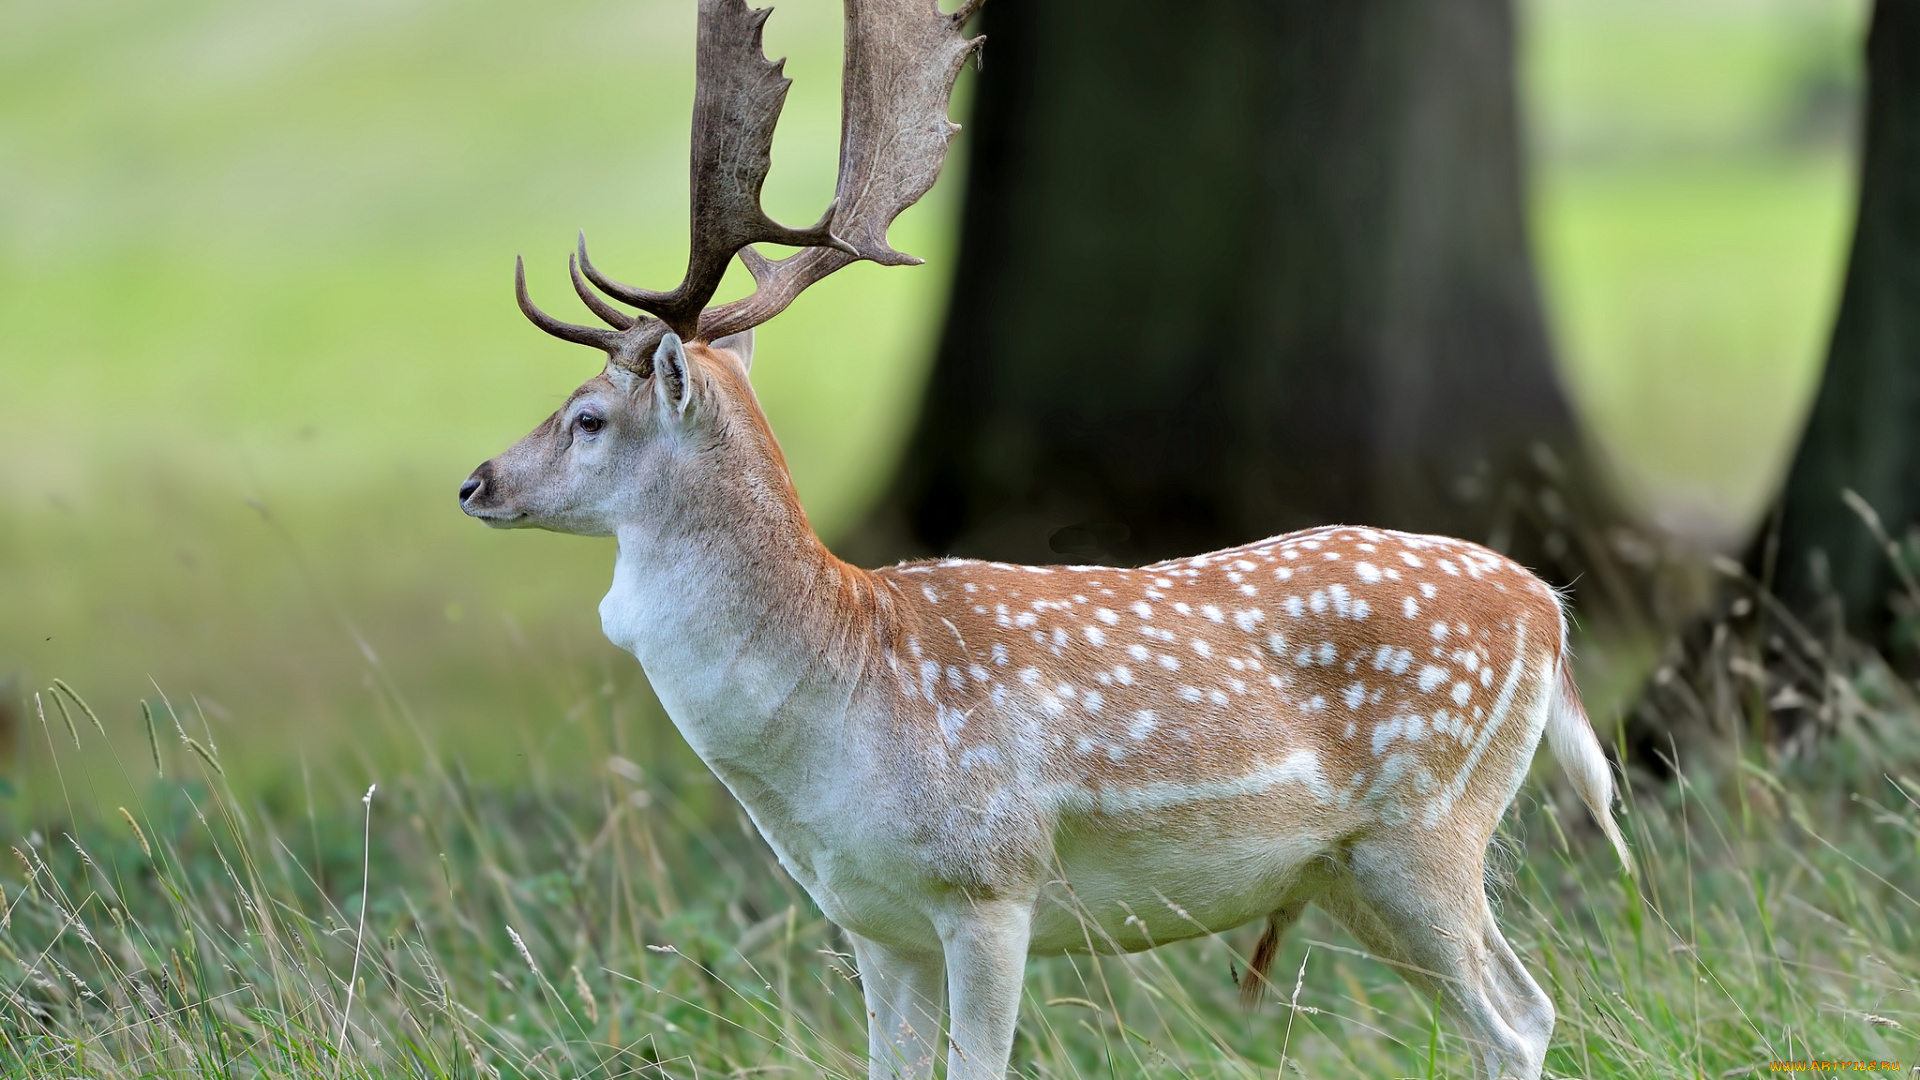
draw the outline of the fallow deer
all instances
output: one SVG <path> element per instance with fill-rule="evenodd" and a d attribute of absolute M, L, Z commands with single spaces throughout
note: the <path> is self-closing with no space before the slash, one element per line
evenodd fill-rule
<path fill-rule="evenodd" d="M 700 0 L 691 186 L 692 250 L 686 279 L 668 294 L 622 285 L 597 272 L 582 241 L 568 268 L 577 294 L 609 329 L 563 323 L 533 306 L 517 263 L 518 304 L 544 332 L 606 351 L 607 367 L 521 442 L 478 468 L 459 490 L 463 510 L 491 524 L 618 538 L 613 585 L 599 607 L 605 634 L 639 660 L 668 716 L 748 812 L 784 867 L 852 941 L 869 1014 L 870 1076 L 928 1078 L 944 1041 L 952 1080 L 1002 1078 L 1009 1062 L 1027 956 L 1074 950 L 1131 951 L 1266 920 L 1244 989 L 1257 992 L 1281 934 L 1314 902 L 1428 996 L 1464 1031 L 1484 1076 L 1539 1077 L 1554 1017 L 1551 1003 L 1498 931 L 1483 886 L 1485 852 L 1543 734 L 1624 863 L 1629 855 L 1610 814 L 1613 780 L 1568 671 L 1566 626 L 1557 594 L 1513 560 L 1466 541 L 1333 526 L 1147 567 L 1026 566 L 951 558 L 867 571 L 839 561 L 813 534 L 749 380 L 753 327 L 777 314 L 808 285 L 852 262 L 917 263 L 887 244 L 888 224 L 933 184 L 955 129 L 945 110 L 956 74 L 981 42 L 961 33 L 978 0 L 943 15 L 932 0 L 847 0 L 841 162 L 835 200 L 819 223 L 801 230 L 773 223 L 759 203 L 787 79 L 761 52 L 762 12 L 738 0 Z M 758 284 L 750 297 L 708 308 L 727 262 L 738 255 Z M 755 252 L 755 242 L 801 247 L 777 262 Z M 650 314 L 630 316 L 591 288 Z"/>

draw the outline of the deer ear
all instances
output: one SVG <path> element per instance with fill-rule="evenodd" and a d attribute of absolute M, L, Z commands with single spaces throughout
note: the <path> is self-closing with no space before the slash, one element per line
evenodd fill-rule
<path fill-rule="evenodd" d="M 743 368 L 750 371 L 753 359 L 754 343 L 754 331 L 750 328 L 741 332 L 714 340 L 711 344 L 712 348 L 731 352 L 739 358 Z"/>
<path fill-rule="evenodd" d="M 653 364 L 655 392 L 661 403 L 677 418 L 684 416 L 691 398 L 691 380 L 687 358 L 680 337 L 668 332 L 661 341 L 654 355 Z"/>

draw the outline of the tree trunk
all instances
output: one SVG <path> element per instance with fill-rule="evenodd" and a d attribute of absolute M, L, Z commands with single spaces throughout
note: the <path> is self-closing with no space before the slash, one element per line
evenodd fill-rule
<path fill-rule="evenodd" d="M 1526 236 L 1514 77 L 1514 23 L 1508 0 L 1358 0 L 1014 0 L 985 6 L 988 46 L 975 104 L 960 255 L 947 322 L 918 425 L 897 481 L 857 546 L 863 556 L 952 553 L 1031 561 L 1139 561 L 1215 548 L 1317 523 L 1366 523 L 1498 540 L 1515 509 L 1512 483 L 1536 442 L 1572 452 L 1571 418 L 1553 370 Z"/>
<path fill-rule="evenodd" d="M 1920 4 L 1909 0 L 1879 0 L 1866 41 L 1867 91 L 1858 215 L 1845 282 L 1822 382 L 1778 509 L 1777 529 L 1762 537 L 1751 560 L 1757 573 L 1773 575 L 1775 591 L 1794 609 L 1813 616 L 1835 600 L 1847 627 L 1864 640 L 1884 645 L 1895 614 L 1888 601 L 1899 585 L 1888 552 L 1841 496 L 1849 488 L 1866 500 L 1896 538 L 1920 523 Z"/>

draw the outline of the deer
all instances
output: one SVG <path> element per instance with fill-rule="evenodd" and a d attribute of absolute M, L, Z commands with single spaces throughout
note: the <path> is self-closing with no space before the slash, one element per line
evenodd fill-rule
<path fill-rule="evenodd" d="M 618 556 L 599 612 L 606 637 L 636 658 L 669 719 L 747 813 L 784 868 L 850 940 L 868 1016 L 870 1078 L 930 1078 L 941 1055 L 951 1080 L 996 1080 L 1007 1073 L 1029 955 L 1134 951 L 1265 921 L 1240 989 L 1257 1000 L 1283 934 L 1314 904 L 1444 1011 L 1486 1077 L 1540 1077 L 1555 1017 L 1552 1003 L 1502 935 L 1486 899 L 1485 854 L 1544 738 L 1629 873 L 1632 858 L 1611 813 L 1615 781 L 1572 678 L 1562 596 L 1511 558 L 1465 540 L 1335 525 L 1142 567 L 1012 564 L 951 557 L 867 570 L 840 561 L 813 532 L 750 380 L 754 331 L 814 283 L 857 260 L 901 266 L 922 261 L 888 246 L 889 224 L 933 186 L 955 131 L 947 106 L 957 74 L 984 41 L 963 33 L 980 0 L 943 14 L 932 0 L 846 0 L 840 165 L 833 202 L 811 227 L 777 224 L 759 202 L 788 79 L 761 47 L 766 11 L 737 0 L 699 0 L 688 272 L 670 293 L 623 284 L 598 271 L 581 236 L 567 266 L 575 294 L 605 327 L 566 323 L 534 305 L 516 259 L 516 303 L 542 332 L 605 352 L 606 366 L 520 442 L 479 466 L 458 489 L 462 510 L 490 526 L 614 537 Z M 737 256 L 755 282 L 747 297 L 711 306 L 725 268 Z M 798 248 L 776 261 L 752 244 Z"/>

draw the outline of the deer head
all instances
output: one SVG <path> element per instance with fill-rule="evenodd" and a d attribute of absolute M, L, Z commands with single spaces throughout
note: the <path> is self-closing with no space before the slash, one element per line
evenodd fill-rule
<path fill-rule="evenodd" d="M 670 512 L 692 492 L 738 487 L 764 489 L 763 479 L 790 493 L 784 466 L 748 383 L 753 328 L 781 312 L 810 284 L 857 260 L 898 266 L 922 261 L 887 245 L 889 223 L 933 186 L 956 127 L 945 114 L 954 79 L 980 41 L 960 34 L 981 0 L 944 15 L 932 0 L 846 0 L 842 138 L 836 196 L 819 222 L 802 230 L 775 223 L 760 206 L 774 130 L 790 81 L 762 52 L 762 27 L 771 10 L 752 10 L 741 0 L 700 0 L 691 164 L 691 239 L 688 271 L 679 287 L 664 293 L 623 284 L 600 273 L 589 258 L 583 234 L 568 266 L 574 290 L 606 328 L 566 323 L 543 312 L 528 296 L 523 263 L 516 259 L 515 286 L 519 308 L 540 330 L 606 352 L 607 368 L 515 446 L 476 469 L 460 488 L 462 510 L 497 527 L 534 527 L 596 536 Z M 738 256 L 757 283 L 752 295 L 708 308 L 729 261 Z M 750 246 L 759 242 L 801 248 L 787 258 L 772 260 Z M 607 298 L 642 311 L 630 315 Z"/>

